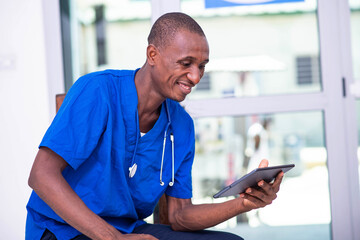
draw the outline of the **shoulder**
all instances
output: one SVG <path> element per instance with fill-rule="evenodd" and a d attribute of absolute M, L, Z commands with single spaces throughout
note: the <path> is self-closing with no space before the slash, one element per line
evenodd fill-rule
<path fill-rule="evenodd" d="M 170 99 L 167 99 L 169 106 L 170 114 L 176 118 L 176 119 L 181 118 L 183 120 L 191 121 L 192 123 L 192 119 L 191 117 L 186 111 L 184 108 L 180 103 Z"/>
<path fill-rule="evenodd" d="M 173 100 L 168 99 L 169 106 L 172 124 L 174 126 L 188 130 L 191 129 L 191 132 L 195 131 L 194 130 L 194 123 L 192 118 L 180 104 L 180 103 L 177 102 Z"/>
<path fill-rule="evenodd" d="M 69 91 L 70 94 L 85 93 L 90 93 L 97 91 L 104 93 L 107 95 L 111 95 L 115 94 L 116 90 L 119 90 L 120 86 L 132 84 L 136 71 L 137 70 L 106 70 L 102 71 L 99 71 L 86 74 L 79 78 L 72 86 Z"/>
<path fill-rule="evenodd" d="M 77 85 L 91 84 L 98 85 L 104 84 L 116 79 L 132 79 L 136 72 L 136 70 L 114 70 L 108 69 L 110 70 L 99 71 L 86 74 L 79 78 L 74 84 L 74 86 Z"/>

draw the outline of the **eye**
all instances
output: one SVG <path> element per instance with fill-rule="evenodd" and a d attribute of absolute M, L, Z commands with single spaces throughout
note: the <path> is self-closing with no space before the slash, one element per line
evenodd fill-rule
<path fill-rule="evenodd" d="M 192 63 L 187 61 L 184 61 L 180 62 L 181 65 L 185 67 L 189 67 L 191 64 Z"/>

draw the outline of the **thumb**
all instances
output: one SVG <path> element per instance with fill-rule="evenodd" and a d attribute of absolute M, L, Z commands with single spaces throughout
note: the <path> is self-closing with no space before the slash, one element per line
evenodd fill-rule
<path fill-rule="evenodd" d="M 259 167 L 260 168 L 268 167 L 269 163 L 267 159 L 264 159 L 260 162 Z"/>

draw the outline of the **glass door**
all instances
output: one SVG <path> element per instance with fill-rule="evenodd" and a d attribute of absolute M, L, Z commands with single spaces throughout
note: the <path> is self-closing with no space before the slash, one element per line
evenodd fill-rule
<path fill-rule="evenodd" d="M 214 1 L 182 0 L 182 11 L 194 17 L 203 28 L 210 44 L 210 61 L 206 68 L 206 74 L 184 105 L 189 113 L 197 117 L 195 121 L 197 141 L 197 151 L 193 170 L 194 192 L 194 202 L 220 201 L 212 199 L 212 195 L 231 182 L 257 167 L 263 158 L 269 159 L 271 165 L 295 163 L 296 167 L 286 175 L 277 199 L 270 206 L 241 215 L 218 226 L 238 234 L 246 239 L 293 239 L 298 236 L 302 239 L 331 239 L 330 227 L 331 217 L 327 160 L 324 130 L 324 113 L 318 98 L 322 91 L 319 38 L 316 0 L 273 4 L 245 5 L 226 7 L 206 8 Z M 313 99 L 313 104 L 304 103 L 301 99 Z"/>

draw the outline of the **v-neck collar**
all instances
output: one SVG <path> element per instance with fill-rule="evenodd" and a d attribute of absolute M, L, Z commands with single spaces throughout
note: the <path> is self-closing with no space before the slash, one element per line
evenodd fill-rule
<path fill-rule="evenodd" d="M 153 127 L 140 139 L 140 143 L 148 142 L 148 141 L 158 137 L 159 134 L 163 134 L 163 132 L 165 129 L 166 124 L 168 120 L 167 117 L 166 113 L 166 109 L 165 102 L 163 102 L 161 106 L 160 114 Z M 139 124 L 139 123 L 140 122 L 136 123 Z"/>
<path fill-rule="evenodd" d="M 167 118 L 165 102 L 166 100 L 162 103 L 159 117 L 156 121 L 153 127 L 142 137 L 140 135 L 139 118 L 138 111 L 137 106 L 138 108 L 138 96 L 136 87 L 135 82 L 135 75 L 139 68 L 133 72 L 132 81 L 127 82 L 122 86 L 122 90 L 121 92 L 123 96 L 122 99 L 123 104 L 122 105 L 124 123 L 126 127 L 127 139 L 131 145 L 136 143 L 136 139 L 137 140 L 143 143 L 148 141 L 151 139 L 156 138 L 159 133 L 164 129 L 168 120 Z"/>

